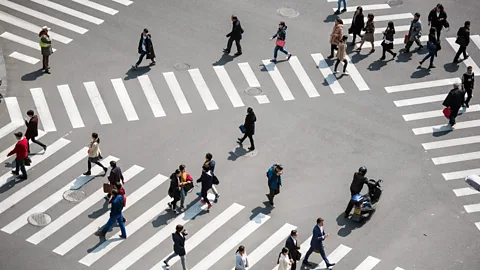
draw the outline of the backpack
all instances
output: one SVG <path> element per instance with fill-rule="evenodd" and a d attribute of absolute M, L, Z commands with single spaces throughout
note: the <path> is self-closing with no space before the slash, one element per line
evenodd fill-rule
<path fill-rule="evenodd" d="M 267 169 L 266 175 L 268 179 L 269 176 L 268 175 L 269 170 L 273 168 L 277 165 L 276 163 L 272 165 L 269 169 L 268 171 Z"/>

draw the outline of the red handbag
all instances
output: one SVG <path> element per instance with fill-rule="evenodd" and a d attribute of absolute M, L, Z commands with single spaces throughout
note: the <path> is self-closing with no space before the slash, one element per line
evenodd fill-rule
<path fill-rule="evenodd" d="M 404 44 L 408 44 L 407 43 L 409 39 L 409 38 L 408 34 L 405 34 L 404 39 Z"/>
<path fill-rule="evenodd" d="M 449 118 L 451 114 L 451 109 L 448 107 L 447 107 L 443 109 L 443 113 L 446 118 L 449 119 Z"/>
<path fill-rule="evenodd" d="M 280 47 L 284 47 L 286 42 L 284 41 L 286 40 L 282 40 L 278 39 L 276 41 L 276 45 Z"/>

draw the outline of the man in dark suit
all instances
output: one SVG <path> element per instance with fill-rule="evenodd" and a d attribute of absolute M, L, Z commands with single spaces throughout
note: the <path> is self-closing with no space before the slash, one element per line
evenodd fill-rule
<path fill-rule="evenodd" d="M 323 241 L 330 235 L 325 233 L 323 227 L 324 221 L 322 218 L 318 218 L 317 223 L 313 229 L 313 233 L 310 245 L 310 247 L 305 256 L 302 263 L 308 266 L 312 266 L 312 265 L 308 260 L 308 259 L 312 252 L 318 250 L 325 263 L 327 267 L 327 268 L 335 265 L 335 263 L 330 263 L 325 253 L 323 242 Z"/>
<path fill-rule="evenodd" d="M 234 40 L 237 48 L 237 52 L 234 56 L 238 56 L 242 54 L 242 48 L 240 42 L 243 32 L 244 32 L 241 26 L 241 24 L 237 17 L 238 16 L 232 15 L 231 19 L 232 21 L 232 31 L 225 36 L 229 38 L 229 39 L 227 43 L 227 47 L 228 48 L 224 49 L 224 53 L 228 54 L 230 53 L 233 42 Z"/>
<path fill-rule="evenodd" d="M 28 122 L 25 118 L 25 124 L 27 127 L 27 129 L 25 133 L 25 136 L 28 142 L 31 139 L 33 143 L 35 143 L 39 145 L 46 151 L 47 146 L 34 138 L 38 136 L 38 116 L 34 114 L 34 110 L 30 110 L 26 112 L 30 119 Z M 30 146 L 28 143 L 28 153 L 30 153 Z"/>
<path fill-rule="evenodd" d="M 300 247 L 300 245 L 297 240 L 298 234 L 297 230 L 292 230 L 290 235 L 287 239 L 285 245 L 286 248 L 288 248 L 289 252 L 288 256 L 292 264 L 291 266 L 291 270 L 296 270 L 296 261 L 300 260 L 301 254 L 299 251 Z"/>
<path fill-rule="evenodd" d="M 428 16 L 428 25 L 436 29 L 437 37 L 437 41 L 440 42 L 440 34 L 443 27 L 449 28 L 449 24 L 447 21 L 447 15 L 442 4 L 438 4 L 435 8 L 431 10 Z"/>

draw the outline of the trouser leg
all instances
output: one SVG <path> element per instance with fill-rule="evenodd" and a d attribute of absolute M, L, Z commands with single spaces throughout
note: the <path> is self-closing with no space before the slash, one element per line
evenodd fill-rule
<path fill-rule="evenodd" d="M 345 58 L 343 61 L 343 66 L 344 64 L 343 68 L 343 72 L 345 73 L 347 68 L 348 62 Z"/>
<path fill-rule="evenodd" d="M 237 48 L 237 52 L 240 53 L 242 53 L 242 48 L 240 43 L 240 39 L 236 39 L 235 42 Z"/>
<path fill-rule="evenodd" d="M 310 246 L 310 247 L 306 253 L 304 257 L 303 262 L 308 262 L 309 257 L 312 253 L 314 251 L 314 247 L 312 246 Z"/>
<path fill-rule="evenodd" d="M 243 144 L 243 142 L 247 137 L 248 136 L 245 132 L 244 136 L 240 139 L 241 144 L 242 142 Z"/>
<path fill-rule="evenodd" d="M 337 59 L 334 67 L 334 71 L 337 71 L 338 66 L 340 62 L 340 59 Z"/>
<path fill-rule="evenodd" d="M 186 264 L 186 260 L 185 255 L 184 256 L 180 256 L 180 260 L 182 265 L 183 270 L 187 270 Z"/>
<path fill-rule="evenodd" d="M 173 258 L 177 256 L 178 255 L 174 252 L 168 256 L 168 257 L 163 261 L 168 262 Z"/>
<path fill-rule="evenodd" d="M 234 40 L 233 37 L 230 36 L 227 42 L 227 46 L 226 51 L 229 52 L 231 51 L 231 48 Z"/>
<path fill-rule="evenodd" d="M 248 135 L 249 140 L 251 145 L 251 148 L 255 148 L 254 139 L 253 140 L 253 135 Z"/>
<path fill-rule="evenodd" d="M 139 67 L 138 66 L 142 61 L 144 57 L 146 54 L 146 52 L 142 51 L 140 55 L 138 60 L 135 65 L 135 66 Z"/>
<path fill-rule="evenodd" d="M 329 265 L 330 263 L 325 253 L 325 251 L 322 243 L 322 246 L 319 248 L 320 254 L 324 261 L 326 265 Z"/>
<path fill-rule="evenodd" d="M 467 89 L 465 89 L 467 94 L 467 99 L 465 100 L 465 104 L 467 104 L 468 105 L 472 97 L 473 92 L 472 89 L 465 88 Z"/>
<path fill-rule="evenodd" d="M 215 186 L 216 185 L 212 185 L 211 189 L 214 194 L 217 195 L 218 195 L 218 192 Z"/>
<path fill-rule="evenodd" d="M 121 214 L 119 214 L 117 218 L 117 223 L 118 223 L 121 230 L 121 235 L 126 237 L 127 236 L 126 231 L 125 225 L 123 219 L 124 221 L 123 215 Z"/>
<path fill-rule="evenodd" d="M 180 206 L 183 207 L 184 207 L 185 197 L 186 199 L 186 193 L 184 189 L 182 188 L 180 191 Z"/>

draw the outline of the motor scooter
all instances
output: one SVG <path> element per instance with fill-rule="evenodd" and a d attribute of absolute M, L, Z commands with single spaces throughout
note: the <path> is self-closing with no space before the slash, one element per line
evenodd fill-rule
<path fill-rule="evenodd" d="M 375 181 L 374 179 L 370 179 L 367 183 L 368 189 L 368 193 L 363 195 L 359 194 L 354 195 L 351 199 L 354 205 L 354 211 L 351 217 L 352 220 L 359 222 L 366 218 L 371 217 L 375 211 L 383 191 L 383 188 L 381 184 L 384 181 L 382 180 Z"/>

